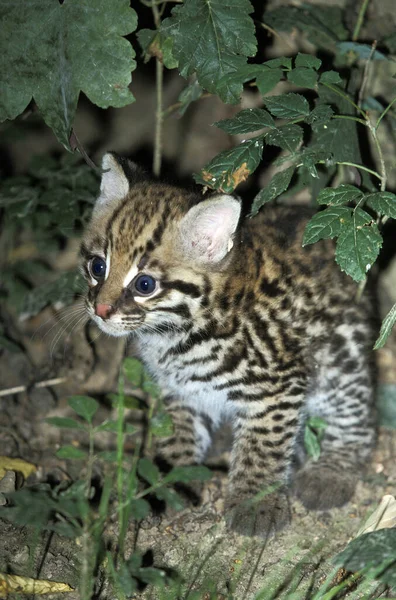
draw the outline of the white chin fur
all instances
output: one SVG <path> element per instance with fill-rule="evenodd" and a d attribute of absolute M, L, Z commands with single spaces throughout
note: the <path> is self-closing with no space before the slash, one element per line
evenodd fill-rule
<path fill-rule="evenodd" d="M 105 333 L 114 337 L 122 337 L 127 336 L 132 332 L 125 329 L 117 324 L 113 324 L 107 320 L 106 322 L 99 318 L 93 317 L 95 324 Z"/>

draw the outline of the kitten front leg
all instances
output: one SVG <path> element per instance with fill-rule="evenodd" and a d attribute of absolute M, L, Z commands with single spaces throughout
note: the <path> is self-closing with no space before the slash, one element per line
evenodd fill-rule
<path fill-rule="evenodd" d="M 212 424 L 210 417 L 201 413 L 196 409 L 187 405 L 180 399 L 173 397 L 165 397 L 164 402 L 166 412 L 171 415 L 173 426 L 173 433 L 170 437 L 156 439 L 156 448 L 159 458 L 166 462 L 170 466 L 181 466 L 198 464 L 202 462 L 205 456 L 211 442 Z"/>
<path fill-rule="evenodd" d="M 289 393 L 282 396 L 254 402 L 248 400 L 244 406 L 238 401 L 238 417 L 235 423 L 235 440 L 233 445 L 229 489 L 226 505 L 226 519 L 230 528 L 244 535 L 255 535 L 266 538 L 290 522 L 290 513 L 287 487 L 294 448 L 294 443 L 298 432 L 300 408 L 305 397 L 299 393 L 295 395 Z M 258 493 L 263 493 L 260 500 L 252 500 Z"/>

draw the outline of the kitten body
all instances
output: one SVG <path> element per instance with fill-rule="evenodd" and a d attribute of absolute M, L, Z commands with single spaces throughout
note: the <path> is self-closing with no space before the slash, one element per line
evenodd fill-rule
<path fill-rule="evenodd" d="M 115 336 L 136 333 L 141 358 L 164 391 L 164 401 L 174 421 L 174 436 L 159 441 L 160 456 L 172 465 L 201 463 L 209 447 L 214 430 L 225 420 L 231 421 L 234 433 L 226 514 L 229 525 L 240 533 L 266 536 L 289 521 L 288 490 L 291 485 L 306 507 L 324 509 L 345 503 L 351 496 L 374 442 L 372 378 L 369 349 L 372 343 L 368 301 L 354 304 L 355 284 L 336 267 L 332 242 L 324 242 L 301 248 L 302 233 L 311 211 L 283 207 L 266 209 L 253 219 L 240 220 L 240 202 L 225 194 L 205 200 L 178 188 L 145 181 L 133 165 L 112 155 L 106 155 L 100 196 L 82 246 L 85 273 L 91 286 L 87 298 L 88 311 L 101 329 Z M 301 457 L 301 431 L 307 416 L 321 416 L 327 423 L 318 462 L 308 461 L 295 473 L 296 457 Z M 271 491 L 253 505 L 250 499 L 263 490 Z"/>

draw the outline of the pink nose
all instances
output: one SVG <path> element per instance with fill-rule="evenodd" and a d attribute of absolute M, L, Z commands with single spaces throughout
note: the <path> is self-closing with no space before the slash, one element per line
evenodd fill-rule
<path fill-rule="evenodd" d="M 95 311 L 96 315 L 97 315 L 103 319 L 107 319 L 109 316 L 110 311 L 112 310 L 112 306 L 108 304 L 97 304 L 95 308 Z"/>

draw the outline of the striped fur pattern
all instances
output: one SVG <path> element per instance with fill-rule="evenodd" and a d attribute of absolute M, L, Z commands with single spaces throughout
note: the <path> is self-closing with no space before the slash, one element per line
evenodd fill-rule
<path fill-rule="evenodd" d="M 300 242 L 309 211 L 303 208 L 275 208 L 264 210 L 257 217 L 239 222 L 239 202 L 227 195 L 215 196 L 202 202 L 199 196 L 161 183 L 147 181 L 133 164 L 108 153 L 103 160 L 104 173 L 100 195 L 82 245 L 83 267 L 90 285 L 86 309 L 102 330 L 114 336 L 135 334 L 144 363 L 164 390 L 166 406 L 174 421 L 174 435 L 159 442 L 160 456 L 172 465 L 196 464 L 204 459 L 214 432 L 224 420 L 231 421 L 234 433 L 226 508 L 227 525 L 242 534 L 266 536 L 288 523 L 290 516 L 288 494 L 292 488 L 307 508 L 326 509 L 347 503 L 374 444 L 372 368 L 369 350 L 372 344 L 368 301 L 354 304 L 355 284 L 335 266 L 331 242 L 321 242 L 303 249 Z M 303 460 L 302 429 L 307 416 L 321 416 L 327 423 L 319 461 Z M 138 279 L 143 274 L 155 281 L 155 292 L 145 296 L 137 291 Z M 91 273 L 93 257 L 104 260 L 106 273 L 95 280 Z M 97 315 L 98 306 L 109 307 L 104 316 Z"/>

